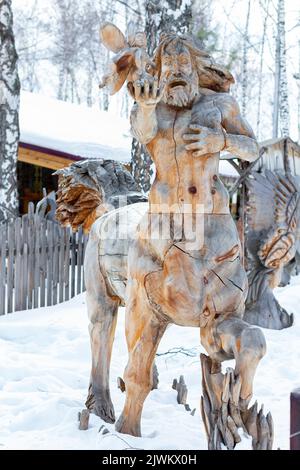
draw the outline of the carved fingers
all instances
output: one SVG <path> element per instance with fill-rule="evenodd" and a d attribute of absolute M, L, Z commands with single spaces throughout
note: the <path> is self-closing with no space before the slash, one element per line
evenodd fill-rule
<path fill-rule="evenodd" d="M 213 153 L 217 153 L 225 148 L 225 137 L 223 132 L 217 129 L 206 128 L 206 127 L 195 124 L 191 124 L 189 127 L 190 132 L 183 135 L 183 139 L 188 143 L 185 146 L 186 150 L 192 151 L 193 156 L 197 157 L 208 154 Z"/>
<path fill-rule="evenodd" d="M 161 99 L 163 95 L 166 83 L 165 81 L 159 84 L 157 76 L 152 79 L 147 79 L 141 78 L 133 82 L 129 82 L 127 85 L 128 90 L 132 98 L 142 106 L 155 106 Z"/>

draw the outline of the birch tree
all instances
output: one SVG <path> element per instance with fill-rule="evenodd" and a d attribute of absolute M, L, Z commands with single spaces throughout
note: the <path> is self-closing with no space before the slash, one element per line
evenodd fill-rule
<path fill-rule="evenodd" d="M 294 73 L 294 77 L 297 81 L 298 89 L 298 100 L 297 105 L 298 123 L 298 143 L 300 146 L 300 39 L 298 42 L 298 71 L 295 75 Z"/>
<path fill-rule="evenodd" d="M 258 95 L 257 114 L 256 127 L 256 136 L 259 141 L 260 135 L 261 113 L 262 91 L 263 77 L 263 73 L 264 59 L 265 47 L 267 31 L 267 26 L 269 14 L 269 10 L 270 0 L 266 0 L 265 13 L 263 24 L 262 38 L 261 42 L 260 53 L 259 78 Z"/>
<path fill-rule="evenodd" d="M 80 102 L 76 75 L 76 71 L 80 66 L 80 55 L 79 55 L 81 39 L 80 32 L 80 5 L 77 0 L 53 0 L 53 6 L 55 21 L 52 33 L 53 33 L 52 60 L 55 65 L 57 65 L 59 70 L 57 98 L 61 100 L 74 102 L 75 101 Z"/>
<path fill-rule="evenodd" d="M 248 55 L 249 31 L 249 27 L 250 13 L 251 5 L 250 0 L 248 0 L 247 13 L 246 17 L 246 21 L 243 39 L 243 47 L 242 70 L 242 106 L 242 112 L 244 116 L 246 113 L 247 100 L 248 90 L 248 72 L 247 68 L 248 62 Z"/>
<path fill-rule="evenodd" d="M 278 0 L 277 7 L 277 26 L 276 49 L 275 72 L 274 102 L 273 137 L 278 137 L 280 131 L 281 136 L 285 137 L 289 135 L 289 113 L 288 90 L 286 58 L 285 20 L 285 0 Z"/>
<path fill-rule="evenodd" d="M 17 215 L 18 211 L 17 177 L 16 173 L 18 144 L 19 138 L 19 121 L 18 117 L 19 105 L 20 85 L 17 68 L 17 55 L 15 45 L 13 30 L 12 0 L 0 0 L 0 221 L 6 220 L 11 217 Z"/>

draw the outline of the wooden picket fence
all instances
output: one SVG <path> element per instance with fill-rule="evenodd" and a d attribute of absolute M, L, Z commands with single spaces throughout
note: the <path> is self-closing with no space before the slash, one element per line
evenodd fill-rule
<path fill-rule="evenodd" d="M 85 249 L 88 237 L 81 230 L 75 234 L 68 228 L 62 228 L 55 222 L 47 219 L 34 212 L 33 204 L 29 204 L 29 213 L 11 221 L 0 225 L 0 315 L 22 310 L 54 305 L 70 299 L 84 290 L 83 262 Z"/>

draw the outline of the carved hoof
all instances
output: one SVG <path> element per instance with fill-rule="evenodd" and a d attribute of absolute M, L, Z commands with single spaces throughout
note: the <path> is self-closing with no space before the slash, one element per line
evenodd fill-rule
<path fill-rule="evenodd" d="M 116 431 L 125 434 L 131 435 L 135 437 L 141 437 L 141 431 L 140 426 L 139 424 L 135 424 L 129 423 L 128 419 L 125 418 L 122 413 L 115 426 Z"/>
<path fill-rule="evenodd" d="M 92 391 L 92 388 L 90 384 L 87 400 L 85 404 L 88 410 L 92 413 L 98 416 L 106 422 L 109 423 L 115 423 L 115 414 L 113 405 L 111 401 L 110 396 L 98 396 L 96 397 Z"/>
<path fill-rule="evenodd" d="M 108 402 L 101 400 L 95 400 L 95 403 L 91 412 L 98 416 L 106 422 L 109 423 L 114 423 L 115 421 L 115 415 L 114 408 L 111 402 L 112 401 Z"/>

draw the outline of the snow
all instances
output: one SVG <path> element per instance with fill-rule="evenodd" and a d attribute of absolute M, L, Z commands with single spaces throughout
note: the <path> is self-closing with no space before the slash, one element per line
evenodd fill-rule
<path fill-rule="evenodd" d="M 129 120 L 119 117 L 116 113 L 101 111 L 96 107 L 89 108 L 83 105 L 78 105 L 54 99 L 38 94 L 22 91 L 20 101 L 20 142 L 31 144 L 64 152 L 84 158 L 103 158 L 112 159 L 126 163 L 131 160 L 131 143 L 132 139 L 129 128 Z"/>
<path fill-rule="evenodd" d="M 199 342 L 199 332 L 198 328 L 170 327 L 165 334 L 160 345 L 156 361 L 159 372 L 159 389 L 151 392 L 145 403 L 142 420 L 142 438 L 118 434 L 111 425 L 92 415 L 89 430 L 78 431 L 77 414 L 83 408 L 89 381 L 90 355 L 85 294 L 81 294 L 68 302 L 55 306 L 20 312 L 0 318 L 0 423 L 0 449 L 122 449 L 132 447 L 142 449 L 206 449 L 206 439 L 199 409 L 201 390 L 201 378 L 199 354 L 203 350 Z M 292 278 L 291 285 L 276 289 L 276 297 L 287 310 L 295 313 L 295 326 L 281 331 L 264 330 L 269 350 L 258 367 L 254 385 L 254 398 L 265 405 L 265 411 L 271 410 L 275 425 L 275 437 L 274 448 L 289 449 L 289 393 L 300 384 L 299 368 L 300 356 L 299 340 L 300 334 L 300 313 L 298 308 L 300 301 L 300 276 Z M 124 331 L 124 308 L 120 309 L 112 359 L 111 376 L 111 389 L 116 415 L 120 414 L 125 397 L 116 386 L 117 377 L 122 375 L 127 359 Z M 188 388 L 188 402 L 192 409 L 196 408 L 195 416 L 191 416 L 176 400 L 176 392 L 170 387 L 174 378 L 184 375 Z M 238 448 L 249 449 L 249 439 L 243 439 Z M 173 348 L 183 348 L 183 353 L 163 354 Z M 103 424 L 111 432 L 104 434 L 98 432 Z M 232 366 L 232 360 L 225 364 Z"/>

